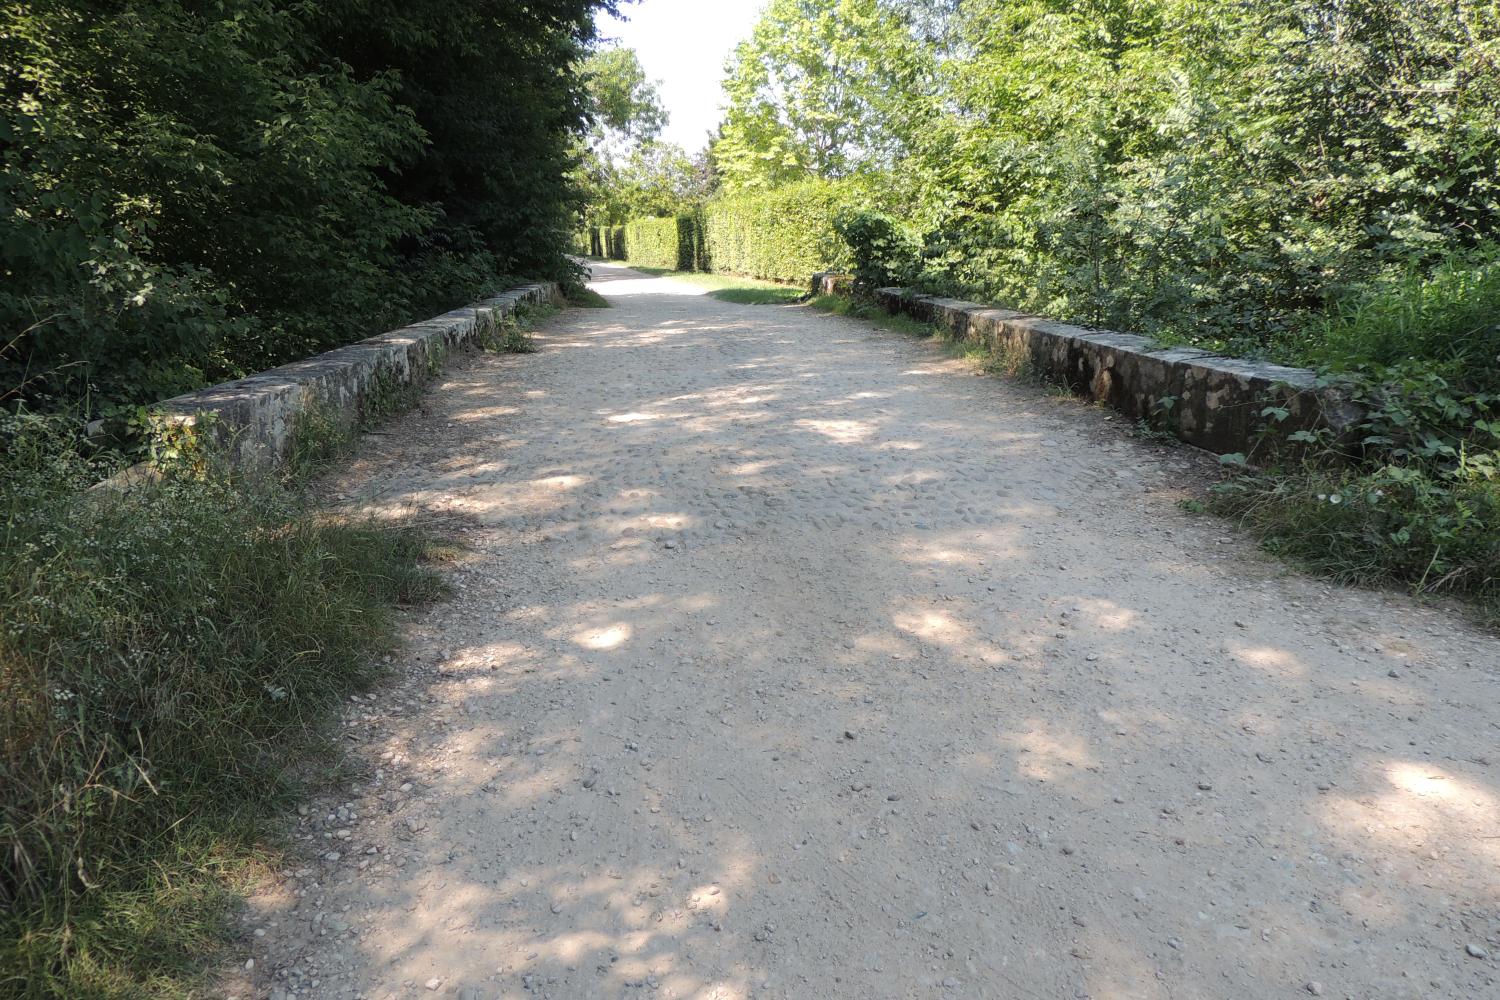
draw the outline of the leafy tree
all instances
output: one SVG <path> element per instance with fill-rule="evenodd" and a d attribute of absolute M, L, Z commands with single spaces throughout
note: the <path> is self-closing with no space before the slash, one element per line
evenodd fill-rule
<path fill-rule="evenodd" d="M 583 193 L 564 181 L 577 166 L 577 139 L 588 130 L 591 108 L 582 60 L 595 38 L 594 12 L 618 10 L 617 0 L 417 0 L 334 0 L 317 23 L 322 44 L 331 55 L 370 76 L 393 71 L 400 77 L 399 100 L 410 108 L 429 139 L 421 157 L 387 179 L 405 203 L 442 206 L 438 226 L 409 252 L 439 268 L 477 261 L 480 272 L 559 276 Z"/>
<path fill-rule="evenodd" d="M 560 275 L 581 192 L 566 183 L 589 112 L 578 64 L 594 36 L 594 12 L 616 9 L 616 0 L 402 0 L 320 0 L 292 5 L 269 0 L 29 0 L 0 4 L 0 395 L 10 405 L 84 406 L 96 412 L 120 402 L 143 402 L 325 349 L 478 295 L 507 273 Z"/>
<path fill-rule="evenodd" d="M 705 199 L 704 178 L 700 165 L 690 158 L 680 146 L 664 143 L 650 143 L 636 148 L 618 171 L 615 192 L 619 202 L 620 219 L 672 215 L 685 206 L 700 202 Z"/>
<path fill-rule="evenodd" d="M 1500 156 L 1495 115 L 1497 6 L 1484 2 L 1384 4 L 1368 0 L 1279 0 L 1251 5 L 1206 4 L 1198 0 L 1097 0 L 1086 5 L 1036 0 L 973 0 L 959 9 L 953 57 L 943 65 L 942 102 L 893 182 L 928 238 L 929 282 L 1085 321 L 1192 338 L 1244 350 L 1273 350 L 1320 311 L 1382 272 L 1496 238 Z"/>
<path fill-rule="evenodd" d="M 607 142 L 612 137 L 641 144 L 653 142 L 667 123 L 668 115 L 661 101 L 658 85 L 648 79 L 634 49 L 616 47 L 597 50 L 589 55 L 582 68 L 593 119 L 592 137 L 598 142 Z"/>
<path fill-rule="evenodd" d="M 678 202 L 672 193 L 686 184 L 671 174 L 683 155 L 677 147 L 658 147 L 656 140 L 668 119 L 656 83 L 649 81 L 635 51 L 627 48 L 608 48 L 591 52 L 580 68 L 587 85 L 588 111 L 591 125 L 581 153 L 580 182 L 585 190 L 586 207 L 582 216 L 585 226 L 615 226 L 635 216 L 665 214 L 675 211 Z"/>
<path fill-rule="evenodd" d="M 808 177 L 836 178 L 892 164 L 905 132 L 904 101 L 923 89 L 930 61 L 911 33 L 908 17 L 898 9 L 875 0 L 772 0 L 749 40 L 740 44 L 730 61 L 725 86 L 729 104 L 714 154 L 726 186 L 733 190 L 767 189 Z"/>

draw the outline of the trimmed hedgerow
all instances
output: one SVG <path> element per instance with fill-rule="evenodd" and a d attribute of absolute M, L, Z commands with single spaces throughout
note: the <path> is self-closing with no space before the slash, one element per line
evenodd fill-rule
<path fill-rule="evenodd" d="M 849 246 L 837 231 L 836 220 L 863 200 L 849 185 L 831 181 L 811 180 L 767 192 L 725 197 L 678 216 L 635 220 L 624 227 L 591 228 L 579 242 L 587 242 L 595 255 L 653 268 L 724 273 L 801 284 L 815 271 L 847 269 L 851 264 Z"/>
<path fill-rule="evenodd" d="M 629 262 L 640 266 L 681 271 L 707 271 L 711 269 L 706 254 L 705 237 L 702 212 L 696 210 L 675 216 L 634 220 L 625 227 Z"/>
<path fill-rule="evenodd" d="M 809 180 L 769 192 L 727 197 L 712 202 L 704 209 L 708 256 L 715 271 L 788 282 L 804 282 L 816 271 L 848 268 L 848 247 L 835 230 L 835 217 L 854 200 L 847 188 L 833 181 Z"/>

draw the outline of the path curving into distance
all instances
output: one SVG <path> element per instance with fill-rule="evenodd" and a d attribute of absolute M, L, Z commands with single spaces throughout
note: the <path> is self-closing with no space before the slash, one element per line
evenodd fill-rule
<path fill-rule="evenodd" d="M 543 328 L 538 355 L 475 358 L 446 374 L 419 411 L 374 434 L 332 488 L 349 505 L 447 518 L 468 526 L 452 602 L 412 613 L 396 682 L 349 707 L 354 785 L 309 809 L 297 828 L 311 859 L 247 912 L 248 996 L 344 998 L 1060 998 L 1500 998 L 1500 643 L 1441 607 L 1329 586 L 1262 557 L 1224 522 L 1178 510 L 1214 464 L 1193 452 L 1136 442 L 1105 412 L 1020 383 L 983 376 L 928 344 L 803 307 L 723 304 L 684 284 L 596 264 L 596 286 L 614 308 L 565 311 Z"/>

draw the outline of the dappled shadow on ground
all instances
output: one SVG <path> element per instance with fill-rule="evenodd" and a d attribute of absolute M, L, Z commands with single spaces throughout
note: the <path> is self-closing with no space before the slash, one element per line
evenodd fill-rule
<path fill-rule="evenodd" d="M 323 969 L 316 996 L 413 997 L 432 989 L 479 997 L 1262 997 L 1319 989 L 1334 997 L 1478 997 L 1495 988 L 1495 964 L 1466 953 L 1500 934 L 1500 789 L 1495 769 L 1498 646 L 1443 611 L 1291 576 L 1170 503 L 1197 460 L 1123 439 L 1100 413 L 972 373 L 930 349 L 848 320 L 702 299 L 696 290 L 611 269 L 599 278 L 614 310 L 565 313 L 540 334 L 541 355 L 484 361 L 448 377 L 430 409 L 374 441 L 342 485 L 353 501 L 375 509 L 449 511 L 475 524 L 455 601 L 413 624 L 411 654 L 439 660 L 433 709 L 370 740 L 386 753 L 367 838 L 392 837 L 363 873 L 332 868 L 317 891 L 350 915 L 345 936 L 304 960 Z"/>

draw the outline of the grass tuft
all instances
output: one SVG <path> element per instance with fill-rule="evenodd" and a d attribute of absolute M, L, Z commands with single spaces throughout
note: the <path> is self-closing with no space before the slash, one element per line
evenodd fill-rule
<path fill-rule="evenodd" d="M 816 295 L 809 301 L 810 307 L 838 315 L 864 320 L 891 331 L 918 338 L 928 338 L 938 336 L 938 331 L 933 325 L 902 314 L 891 313 L 873 303 L 842 295 Z"/>
<path fill-rule="evenodd" d="M 755 305 L 766 305 L 789 304 L 797 301 L 804 295 L 800 290 L 786 286 L 773 286 L 769 287 L 729 287 L 718 289 L 709 293 L 711 297 L 717 300 L 736 304 Z"/>
<path fill-rule="evenodd" d="M 1416 593 L 1449 594 L 1471 600 L 1489 622 L 1500 625 L 1500 482 L 1481 475 L 1447 474 L 1396 465 L 1370 470 L 1309 464 L 1303 468 L 1244 473 L 1220 484 L 1210 495 L 1207 509 L 1237 521 L 1271 552 L 1309 570 L 1348 584 L 1369 585 L 1397 582 Z"/>
<path fill-rule="evenodd" d="M 612 308 L 611 304 L 603 295 L 581 283 L 572 283 L 564 286 L 564 299 L 570 307 L 595 309 Z"/>
<path fill-rule="evenodd" d="M 421 527 L 330 515 L 276 483 L 170 473 L 124 492 L 94 488 L 107 466 L 79 455 L 58 423 L 12 416 L 0 421 L 0 505 L 6 521 L 0 547 L 0 997 L 175 998 L 203 994 L 196 972 L 223 944 L 238 887 L 265 862 L 266 817 L 295 800 L 294 763 L 334 755 L 327 722 L 342 698 L 376 678 L 375 657 L 394 642 L 392 607 L 432 600 L 444 587 L 425 561 L 433 540 Z"/>

